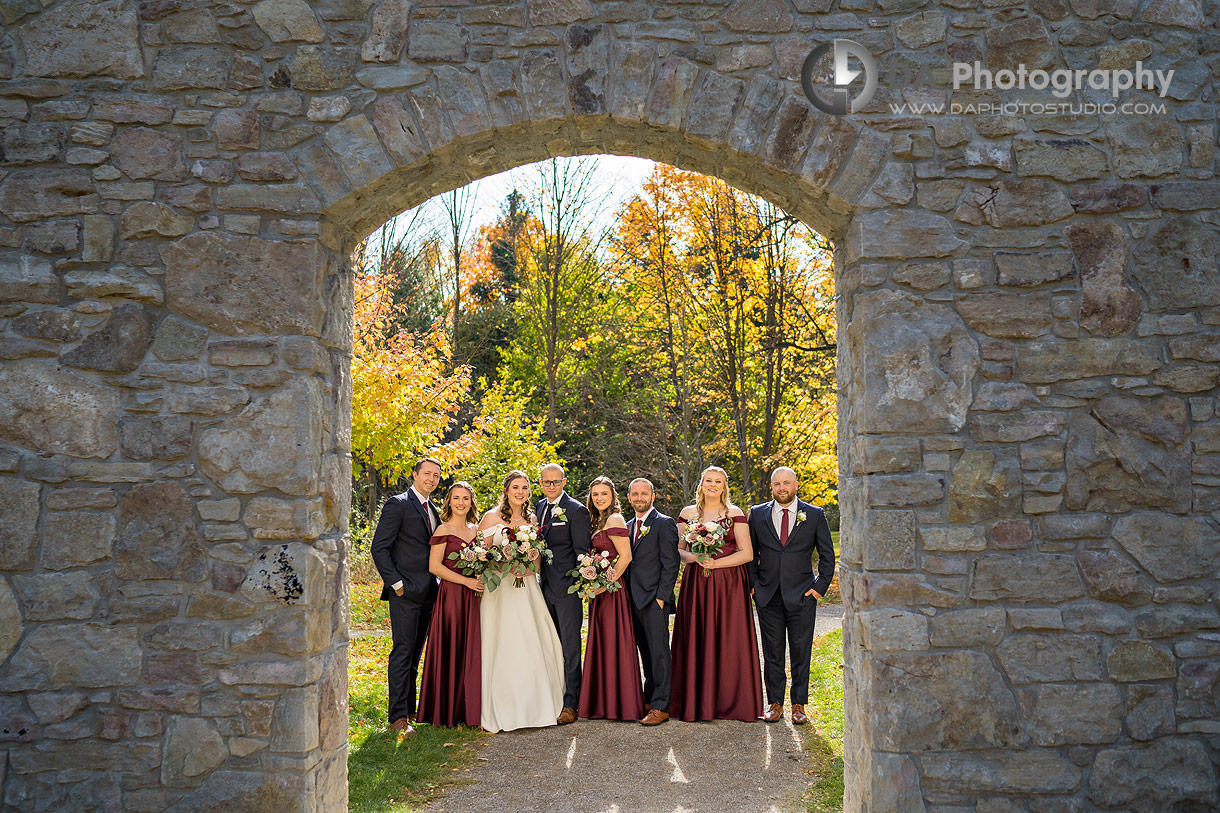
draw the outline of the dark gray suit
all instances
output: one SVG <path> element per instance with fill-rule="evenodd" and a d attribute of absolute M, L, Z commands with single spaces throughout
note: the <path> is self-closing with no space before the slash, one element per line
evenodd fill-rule
<path fill-rule="evenodd" d="M 795 704 L 807 703 L 811 652 L 816 616 L 817 599 L 804 594 L 811 589 L 824 595 L 833 577 L 835 560 L 832 540 L 824 512 L 816 506 L 796 500 L 786 544 L 781 544 L 781 529 L 776 527 L 772 517 L 773 501 L 756 506 L 751 510 L 748 521 L 755 548 L 749 570 L 759 619 L 764 663 L 764 677 L 769 703 L 783 703 L 785 690 L 784 645 L 787 637 L 792 678 L 791 702 Z M 818 574 L 814 575 L 812 563 L 815 554 L 818 560 Z M 804 522 L 797 521 L 797 512 L 805 512 Z"/>
<path fill-rule="evenodd" d="M 581 682 L 581 629 L 583 621 L 583 602 L 578 594 L 566 592 L 575 581 L 565 574 L 576 568 L 576 554 L 589 552 L 591 545 L 591 521 L 587 508 L 564 491 L 557 504 L 563 509 L 567 519 L 558 520 L 553 516 L 546 499 L 539 501 L 536 507 L 538 518 L 547 546 L 554 554 L 551 564 L 544 561 L 541 567 L 541 583 L 543 595 L 559 636 L 564 658 L 565 688 L 564 707 L 577 708 Z"/>
<path fill-rule="evenodd" d="M 680 561 L 678 550 L 678 534 L 675 520 L 652 508 L 642 522 L 633 517 L 628 523 L 628 536 L 632 544 L 632 560 L 627 572 L 627 585 L 633 613 L 633 626 L 645 676 L 644 697 L 649 707 L 668 712 L 669 706 L 672 666 L 668 623 Z M 657 598 L 665 603 L 664 607 L 656 605 Z M 639 532 L 646 527 L 647 533 Z"/>

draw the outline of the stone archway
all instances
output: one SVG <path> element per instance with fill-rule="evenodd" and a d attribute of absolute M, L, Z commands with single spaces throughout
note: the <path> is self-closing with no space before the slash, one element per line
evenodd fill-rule
<path fill-rule="evenodd" d="M 860 3 L 760 0 L 705 5 L 539 0 L 502 4 L 265 0 L 250 5 L 70 0 L 50 5 L 7 3 L 0 59 L 3 165 L 0 169 L 0 569 L 0 792 L 6 806 L 339 809 L 345 805 L 345 549 L 351 289 L 344 267 L 352 243 L 395 212 L 475 178 L 550 155 L 602 152 L 642 155 L 715 175 L 775 202 L 836 240 L 840 307 L 840 405 L 847 667 L 847 810 L 909 809 L 980 802 L 995 810 L 1144 806 L 1156 775 L 1156 804 L 1216 803 L 1215 635 L 1216 526 L 1217 234 L 1214 83 L 1202 66 L 1203 6 L 1194 0 L 1114 7 L 1040 2 L 1032 13 L 900 0 Z M 1115 67 L 1143 55 L 1181 71 L 1163 114 L 1140 117 L 897 114 L 887 102 L 941 100 L 946 91 L 882 91 L 866 113 L 844 119 L 818 115 L 799 92 L 798 69 L 813 42 L 850 35 L 888 65 L 982 58 L 990 65 L 1079 63 L 1093 46 Z"/>

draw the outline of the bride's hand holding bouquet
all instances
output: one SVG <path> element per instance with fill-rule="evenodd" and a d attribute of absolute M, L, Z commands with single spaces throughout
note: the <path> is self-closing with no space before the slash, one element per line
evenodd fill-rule
<path fill-rule="evenodd" d="M 542 561 L 551 562 L 553 559 L 553 552 L 549 550 L 540 535 L 540 527 L 531 523 L 526 523 L 519 526 L 505 528 L 505 553 L 509 557 L 507 568 L 515 577 L 514 586 L 519 588 L 524 585 L 524 578 L 527 573 L 539 574 Z"/>

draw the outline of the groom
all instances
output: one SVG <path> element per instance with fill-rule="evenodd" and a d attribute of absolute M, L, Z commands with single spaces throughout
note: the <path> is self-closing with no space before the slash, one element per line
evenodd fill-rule
<path fill-rule="evenodd" d="M 768 723 L 782 719 L 785 684 L 785 636 L 788 646 L 792 680 L 791 693 L 793 725 L 808 722 L 804 707 L 807 702 L 811 655 L 817 600 L 823 597 L 832 580 L 835 564 L 833 543 L 823 509 L 797 499 L 797 476 L 791 468 L 779 467 L 773 473 L 771 479 L 773 501 L 755 506 L 748 519 L 750 534 L 755 543 L 754 559 L 749 568 L 761 634 L 764 665 L 764 678 L 769 706 L 762 718 Z M 815 576 L 812 569 L 812 559 L 816 552 L 819 573 Z"/>
<path fill-rule="evenodd" d="M 565 574 L 576 567 L 576 554 L 589 552 L 591 545 L 591 521 L 587 508 L 565 493 L 567 479 L 562 467 L 551 462 L 540 470 L 541 487 L 546 498 L 537 502 L 537 513 L 540 527 L 547 546 L 553 553 L 553 563 L 543 562 L 541 569 L 542 592 L 559 637 L 564 657 L 565 690 L 562 711 L 556 722 L 562 726 L 575 721 L 581 682 L 581 630 L 583 619 L 583 604 L 579 594 L 566 592 L 575 581 Z"/>
<path fill-rule="evenodd" d="M 441 518 L 429 499 L 441 479 L 440 462 L 433 458 L 418 460 L 413 469 L 413 485 L 407 492 L 388 498 L 384 503 L 371 545 L 372 558 L 384 582 L 381 600 L 388 601 L 393 646 L 387 663 L 390 728 L 408 735 L 415 732 L 410 723 L 416 712 L 416 684 L 418 669 L 438 590 L 437 579 L 429 571 L 430 539 Z"/>
<path fill-rule="evenodd" d="M 641 723 L 648 726 L 659 725 L 669 719 L 669 702 L 672 666 L 668 622 L 680 561 L 678 550 L 678 533 L 675 521 L 654 508 L 654 486 L 647 478 L 635 478 L 629 485 L 628 500 L 634 511 L 634 518 L 627 524 L 632 556 L 627 575 L 627 588 L 631 603 L 635 635 L 645 675 L 644 694 L 647 712 Z"/>

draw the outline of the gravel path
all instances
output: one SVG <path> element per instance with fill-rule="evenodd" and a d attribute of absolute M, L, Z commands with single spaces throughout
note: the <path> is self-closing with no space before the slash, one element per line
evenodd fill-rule
<path fill-rule="evenodd" d="M 804 809 L 800 800 L 808 784 L 802 738 L 812 732 L 810 727 L 796 728 L 786 719 L 775 724 L 728 721 L 689 723 L 674 721 L 650 729 L 634 723 L 580 720 L 574 725 L 502 733 L 489 738 L 479 750 L 479 760 L 469 774 L 473 784 L 454 786 L 430 804 L 430 810 L 457 813 L 499 813 L 506 811 L 609 813 L 785 813 Z M 815 633 L 818 637 L 842 626 L 842 605 L 819 606 Z"/>
<path fill-rule="evenodd" d="M 490 738 L 480 750 L 480 763 L 470 772 L 475 784 L 451 787 L 445 796 L 433 801 L 430 810 L 469 813 L 499 813 L 506 811 L 617 813 L 781 813 L 803 809 L 800 800 L 808 781 L 803 769 L 807 765 L 797 730 L 787 721 L 774 724 L 721 721 L 705 723 L 670 722 L 650 729 L 634 723 L 581 720 L 572 725 L 503 733 Z"/>

